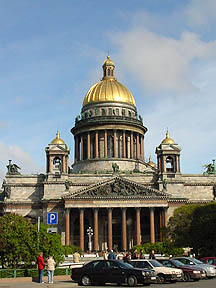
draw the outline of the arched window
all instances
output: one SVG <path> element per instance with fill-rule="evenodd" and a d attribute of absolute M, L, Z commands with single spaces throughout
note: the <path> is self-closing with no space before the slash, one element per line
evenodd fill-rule
<path fill-rule="evenodd" d="M 173 157 L 169 156 L 166 158 L 166 171 L 169 172 L 175 172 L 174 161 Z"/>
<path fill-rule="evenodd" d="M 60 157 L 56 156 L 53 160 L 53 172 L 61 172 L 61 168 L 62 166 L 61 163 L 62 165 Z"/>

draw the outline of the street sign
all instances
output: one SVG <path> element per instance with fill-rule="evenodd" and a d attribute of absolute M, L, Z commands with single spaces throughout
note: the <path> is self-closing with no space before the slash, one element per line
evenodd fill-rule
<path fill-rule="evenodd" d="M 52 233 L 50 234 L 57 233 L 57 227 L 51 227 L 47 228 L 47 233 Z"/>
<path fill-rule="evenodd" d="M 48 215 L 48 222 L 46 222 L 50 225 L 54 224 L 58 224 L 58 212 L 49 212 Z"/>

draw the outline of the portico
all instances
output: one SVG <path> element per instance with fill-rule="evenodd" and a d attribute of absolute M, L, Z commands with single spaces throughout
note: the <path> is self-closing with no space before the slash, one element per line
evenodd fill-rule
<path fill-rule="evenodd" d="M 99 187 L 94 187 L 83 189 L 78 193 L 65 196 L 65 209 L 66 207 L 65 220 L 66 234 L 66 245 L 72 244 L 79 245 L 82 250 L 87 250 L 87 237 L 86 230 L 90 225 L 93 229 L 94 233 L 93 240 L 93 249 L 96 251 L 106 249 L 111 249 L 116 248 L 120 250 L 129 250 L 133 245 L 138 245 L 144 242 L 149 242 L 153 243 L 161 240 L 160 229 L 166 225 L 168 203 L 166 194 L 140 185 L 133 186 L 135 184 L 119 177 L 116 177 L 104 183 L 100 183 Z M 124 188 L 131 192 L 126 193 Z M 121 187 L 117 191 L 116 187 Z"/>

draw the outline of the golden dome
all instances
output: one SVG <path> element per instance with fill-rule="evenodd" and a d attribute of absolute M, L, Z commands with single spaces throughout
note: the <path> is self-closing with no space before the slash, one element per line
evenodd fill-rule
<path fill-rule="evenodd" d="M 149 162 L 147 164 L 152 167 L 155 168 L 156 166 L 156 164 L 152 161 L 152 157 L 150 155 L 149 160 Z"/>
<path fill-rule="evenodd" d="M 163 144 L 175 144 L 175 141 L 171 138 L 170 137 L 168 130 L 167 130 L 166 134 L 166 138 L 160 143 Z"/>
<path fill-rule="evenodd" d="M 59 131 L 57 129 L 56 138 L 50 143 L 53 144 L 66 144 L 64 142 L 60 137 Z"/>
<path fill-rule="evenodd" d="M 103 76 L 102 80 L 92 86 L 87 93 L 83 101 L 83 106 L 94 103 L 103 102 L 121 102 L 129 104 L 136 106 L 136 104 L 133 96 L 129 90 L 124 85 L 117 81 L 114 77 L 114 70 L 115 66 L 113 62 L 108 55 L 107 58 L 104 63 L 103 66 Z"/>

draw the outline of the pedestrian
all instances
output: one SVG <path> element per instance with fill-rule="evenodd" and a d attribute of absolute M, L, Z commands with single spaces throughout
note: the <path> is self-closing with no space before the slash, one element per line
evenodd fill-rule
<path fill-rule="evenodd" d="M 149 254 L 149 259 L 155 259 L 155 254 L 154 250 L 151 250 Z"/>
<path fill-rule="evenodd" d="M 145 250 L 141 249 L 140 250 L 139 258 L 141 259 L 145 259 L 144 251 Z"/>
<path fill-rule="evenodd" d="M 127 263 L 130 263 L 131 257 L 131 253 L 129 252 L 125 254 L 123 258 L 123 261 Z"/>
<path fill-rule="evenodd" d="M 76 252 L 75 250 L 75 253 L 73 255 L 73 262 L 75 263 L 79 263 L 79 259 L 80 255 L 77 250 Z"/>
<path fill-rule="evenodd" d="M 109 251 L 108 260 L 116 260 L 116 256 L 113 252 L 113 250 L 111 250 Z"/>
<path fill-rule="evenodd" d="M 43 252 L 39 252 L 37 259 L 38 271 L 39 275 L 38 273 L 38 282 L 40 283 L 44 283 L 42 279 L 43 275 L 43 270 L 45 266 L 44 260 L 43 257 Z"/>
<path fill-rule="evenodd" d="M 53 279 L 55 267 L 55 263 L 56 264 L 53 258 L 53 256 L 49 256 L 48 261 L 47 259 L 47 264 L 48 278 L 48 282 L 49 284 L 53 284 Z"/>
<path fill-rule="evenodd" d="M 138 259 L 138 256 L 137 249 L 135 249 L 132 254 L 132 259 Z"/>
<path fill-rule="evenodd" d="M 103 254 L 103 256 L 104 260 L 108 260 L 108 256 L 109 254 L 107 250 L 105 250 Z"/>

